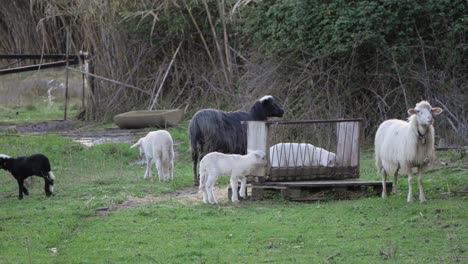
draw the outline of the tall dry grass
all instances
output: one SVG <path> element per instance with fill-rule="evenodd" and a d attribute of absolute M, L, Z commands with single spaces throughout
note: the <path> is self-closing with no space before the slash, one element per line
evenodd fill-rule
<path fill-rule="evenodd" d="M 449 50 L 423 46 L 413 48 L 412 61 L 394 57 L 394 50 L 381 50 L 369 58 L 362 58 L 355 54 L 345 58 L 313 57 L 308 54 L 293 54 L 282 56 L 265 57 L 248 43 L 239 43 L 236 21 L 241 18 L 242 7 L 256 1 L 166 0 L 161 1 L 105 0 L 74 1 L 62 0 L 17 0 L 11 5 L 0 5 L 0 34 L 5 37 L 0 40 L 0 53 L 65 53 L 67 28 L 71 33 L 70 49 L 74 54 L 82 50 L 89 52 L 94 74 L 138 87 L 147 93 L 121 85 L 97 79 L 92 92 L 87 91 L 87 114 L 94 119 L 108 119 L 115 114 L 133 109 L 166 108 L 185 108 L 188 117 L 200 108 L 213 107 L 227 110 L 248 109 L 255 99 L 265 94 L 271 94 L 277 97 L 285 107 L 287 119 L 319 119 L 349 117 L 361 117 L 365 119 L 364 128 L 366 136 L 372 136 L 380 122 L 389 118 L 405 118 L 407 109 L 424 98 L 446 110 L 445 114 L 437 119 L 436 129 L 459 144 L 467 144 L 468 102 L 466 92 L 468 85 L 465 69 L 456 63 L 457 49 Z M 170 30 L 180 29 L 175 33 Z"/>

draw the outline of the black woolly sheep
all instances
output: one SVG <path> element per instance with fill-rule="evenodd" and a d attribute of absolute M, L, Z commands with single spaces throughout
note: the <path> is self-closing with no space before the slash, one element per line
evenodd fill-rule
<path fill-rule="evenodd" d="M 49 159 L 45 155 L 41 154 L 35 154 L 30 156 L 13 158 L 7 155 L 0 154 L 0 168 L 9 171 L 13 176 L 17 180 L 19 188 L 19 194 L 18 199 L 23 199 L 23 194 L 30 195 L 27 189 L 24 185 L 24 180 L 31 176 L 38 176 L 44 178 L 45 184 L 45 190 L 46 196 L 51 196 L 53 193 L 53 188 L 55 177 L 51 170 Z"/>
<path fill-rule="evenodd" d="M 240 121 L 265 121 L 269 117 L 282 117 L 284 113 L 283 109 L 277 104 L 272 96 L 268 95 L 257 100 L 249 112 L 238 111 L 232 112 L 226 112 L 214 109 L 204 109 L 197 112 L 190 121 L 189 128 L 189 133 L 194 175 L 194 184 L 199 185 L 199 177 L 197 171 L 197 163 L 207 154 L 214 151 L 229 154 L 236 154 L 245 155 L 247 152 L 247 135 L 246 126 L 242 125 Z"/>

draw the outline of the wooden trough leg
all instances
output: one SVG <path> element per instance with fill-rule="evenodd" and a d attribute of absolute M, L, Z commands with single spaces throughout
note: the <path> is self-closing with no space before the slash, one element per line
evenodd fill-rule
<path fill-rule="evenodd" d="M 301 188 L 292 188 L 288 187 L 287 189 L 281 190 L 281 194 L 284 199 L 297 199 L 301 198 Z"/>
<path fill-rule="evenodd" d="M 251 196 L 252 201 L 256 201 L 263 200 L 264 194 L 264 189 L 262 188 L 258 188 L 252 187 Z"/>

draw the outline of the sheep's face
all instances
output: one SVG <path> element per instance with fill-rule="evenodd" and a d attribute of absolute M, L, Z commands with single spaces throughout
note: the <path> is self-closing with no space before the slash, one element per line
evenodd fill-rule
<path fill-rule="evenodd" d="M 337 155 L 330 153 L 328 156 L 328 160 L 327 167 L 335 167 L 336 163 L 335 164 L 336 156 Z"/>
<path fill-rule="evenodd" d="M 7 170 L 8 164 L 8 162 L 10 158 L 5 155 L 6 156 L 0 156 L 0 169 L 2 169 Z M 0 155 L 2 155 L 1 153 Z"/>
<path fill-rule="evenodd" d="M 441 108 L 435 107 L 437 108 L 432 108 L 430 104 L 426 101 L 421 101 L 423 102 L 418 103 L 415 108 L 408 109 L 408 113 L 411 115 L 416 115 L 419 124 L 428 126 L 433 124 L 433 116 L 436 115 L 440 114 L 443 110 Z"/>
<path fill-rule="evenodd" d="M 263 107 L 266 111 L 267 112 L 269 117 L 282 117 L 284 113 L 284 111 L 281 107 L 281 106 L 276 103 L 272 96 L 266 96 L 260 99 L 260 100 L 262 103 Z"/>
<path fill-rule="evenodd" d="M 256 163 L 259 165 L 264 166 L 266 165 L 266 154 L 262 151 L 252 151 L 251 154 L 254 155 Z"/>

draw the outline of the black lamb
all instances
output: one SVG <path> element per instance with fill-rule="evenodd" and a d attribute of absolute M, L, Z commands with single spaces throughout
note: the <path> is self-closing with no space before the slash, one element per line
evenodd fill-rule
<path fill-rule="evenodd" d="M 17 180 L 19 188 L 19 194 L 18 199 L 23 199 L 23 194 L 30 195 L 27 189 L 24 185 L 24 180 L 31 176 L 38 176 L 44 178 L 45 184 L 45 190 L 46 196 L 51 196 L 53 193 L 53 188 L 55 177 L 51 170 L 49 159 L 45 155 L 41 154 L 35 154 L 30 156 L 13 158 L 3 154 L 0 154 L 0 168 L 9 171 L 14 177 Z"/>
<path fill-rule="evenodd" d="M 229 154 L 238 154 L 245 155 L 247 151 L 247 135 L 246 126 L 242 125 L 240 121 L 265 121 L 269 117 L 282 117 L 284 113 L 283 109 L 277 104 L 272 96 L 268 95 L 257 100 L 249 112 L 238 111 L 232 112 L 226 112 L 214 109 L 204 109 L 197 112 L 190 121 L 189 128 L 189 133 L 194 175 L 194 184 L 199 185 L 199 177 L 197 171 L 197 163 L 207 154 L 214 151 Z"/>

